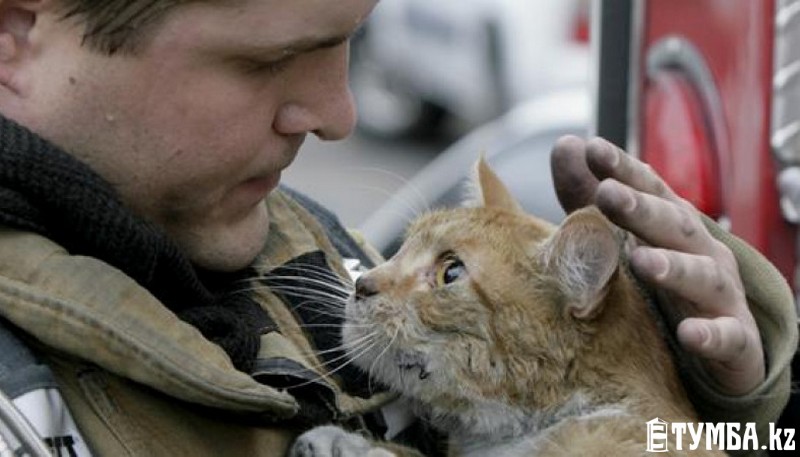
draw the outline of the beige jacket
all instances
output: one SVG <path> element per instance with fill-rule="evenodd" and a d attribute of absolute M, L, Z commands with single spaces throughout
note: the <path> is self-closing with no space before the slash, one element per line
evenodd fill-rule
<path fill-rule="evenodd" d="M 40 235 L 0 228 L 0 314 L 32 337 L 26 342 L 36 349 L 53 369 L 67 405 L 94 455 L 113 456 L 204 456 L 239 455 L 283 456 L 296 431 L 288 425 L 300 407 L 297 400 L 285 391 L 273 389 L 234 369 L 224 351 L 208 341 L 193 327 L 178 319 L 149 293 L 119 271 L 93 258 L 73 256 Z M 346 275 L 340 258 L 310 215 L 294 202 L 277 193 L 268 202 L 272 216 L 270 240 L 258 265 L 263 272 L 306 252 L 323 249 L 333 270 L 345 279 Z M 259 287 L 254 294 L 280 329 L 263 336 L 260 357 L 286 357 L 324 375 L 312 349 L 289 309 L 269 290 Z M 378 407 L 386 398 L 362 399 L 344 394 L 332 377 L 324 381 L 336 395 L 330 408 L 335 411 L 335 419 L 341 421 Z"/>

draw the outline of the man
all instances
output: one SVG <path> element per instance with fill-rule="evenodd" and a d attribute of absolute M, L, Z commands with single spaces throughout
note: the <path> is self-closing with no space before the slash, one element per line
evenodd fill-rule
<path fill-rule="evenodd" d="M 383 402 L 355 372 L 337 362 L 335 316 L 307 304 L 310 299 L 321 307 L 347 275 L 342 256 L 374 261 L 330 219 L 330 215 L 300 196 L 276 190 L 282 170 L 289 166 L 308 132 L 327 140 L 341 139 L 352 131 L 355 116 L 346 83 L 348 39 L 373 8 L 377 0 L 184 0 L 0 0 L 0 226 L 0 310 L 4 331 L 0 336 L 22 355 L 6 363 L 3 389 L 23 411 L 46 411 L 43 417 L 28 416 L 49 445 L 83 455 L 283 455 L 292 438 L 312 425 L 331 421 L 376 430 L 376 420 L 365 414 Z M 701 409 L 740 420 L 773 420 L 786 400 L 788 377 L 785 345 L 796 344 L 796 329 L 786 320 L 792 300 L 779 275 L 752 251 L 718 233 L 736 254 L 709 235 L 698 215 L 669 191 L 651 171 L 603 142 L 566 138 L 555 147 L 554 172 L 567 209 L 595 201 L 615 221 L 655 247 L 635 250 L 632 264 L 639 275 L 673 295 L 668 302 L 697 317 L 681 321 L 676 332 L 683 347 L 702 357 L 686 380 Z M 745 297 L 764 315 L 761 337 Z M 747 264 L 747 296 L 742 285 L 737 260 Z M 766 375 L 762 339 L 770 360 Z M 756 410 L 754 398 L 769 398 Z"/>

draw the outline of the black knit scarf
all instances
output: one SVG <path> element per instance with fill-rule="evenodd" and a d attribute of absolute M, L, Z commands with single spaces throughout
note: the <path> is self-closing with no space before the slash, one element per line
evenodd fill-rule
<path fill-rule="evenodd" d="M 269 321 L 263 310 L 245 294 L 236 292 L 235 286 L 242 288 L 238 281 L 248 273 L 218 274 L 197 270 L 169 238 L 158 228 L 127 210 L 111 186 L 83 163 L 14 122 L 0 116 L 0 224 L 35 232 L 49 238 L 67 249 L 71 254 L 91 256 L 100 259 L 121 270 L 149 291 L 182 319 L 198 328 L 205 337 L 223 348 L 239 370 L 249 372 L 257 355 L 261 330 Z"/>

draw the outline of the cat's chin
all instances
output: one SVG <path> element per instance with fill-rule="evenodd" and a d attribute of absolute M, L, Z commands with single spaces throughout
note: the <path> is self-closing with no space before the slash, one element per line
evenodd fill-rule
<path fill-rule="evenodd" d="M 520 408 L 501 402 L 478 398 L 456 402 L 447 401 L 442 404 L 438 401 L 423 400 L 411 398 L 412 404 L 416 413 L 421 417 L 426 417 L 438 430 L 452 435 L 479 441 L 487 441 L 497 438 L 508 439 L 525 433 L 536 426 L 531 423 L 529 413 Z"/>
<path fill-rule="evenodd" d="M 416 376 L 421 382 L 427 380 L 431 375 L 431 371 L 429 357 L 421 351 L 398 351 L 395 355 L 394 362 L 405 378 Z"/>
<path fill-rule="evenodd" d="M 402 351 L 392 347 L 373 358 L 367 355 L 356 360 L 355 364 L 378 381 L 389 386 L 393 390 L 402 394 L 415 397 L 420 395 L 420 391 L 427 390 L 425 384 L 432 382 L 432 372 L 429 357 L 421 351 Z"/>
<path fill-rule="evenodd" d="M 354 360 L 355 365 L 376 382 L 414 402 L 437 402 L 441 397 L 442 392 L 452 389 L 453 384 L 446 381 L 440 370 L 435 368 L 435 361 L 431 360 L 430 356 L 421 351 L 406 351 L 390 348 L 383 353 L 374 358 L 375 354 L 365 355 Z"/>

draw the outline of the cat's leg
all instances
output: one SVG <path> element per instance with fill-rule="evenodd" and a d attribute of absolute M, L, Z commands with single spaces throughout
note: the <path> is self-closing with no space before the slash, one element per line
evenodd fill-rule
<path fill-rule="evenodd" d="M 313 429 L 303 434 L 296 440 L 291 449 L 288 457 L 398 457 L 419 455 L 414 453 L 397 453 L 379 446 L 360 435 L 348 432 L 336 426 L 321 426 Z"/>

